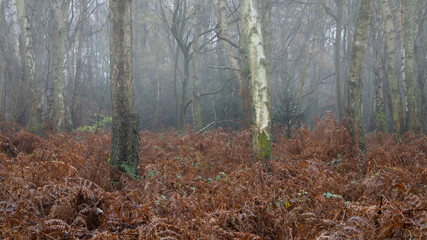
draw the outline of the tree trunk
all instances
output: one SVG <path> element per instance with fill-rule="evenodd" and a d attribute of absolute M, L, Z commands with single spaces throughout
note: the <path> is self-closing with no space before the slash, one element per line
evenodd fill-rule
<path fill-rule="evenodd" d="M 81 83 L 82 67 L 83 57 L 82 59 L 83 44 L 84 24 L 81 23 L 76 33 L 75 44 L 76 54 L 75 52 L 76 58 L 76 63 L 72 96 L 71 101 L 71 119 L 75 129 L 81 125 L 82 112 L 81 93 Z M 80 5 L 77 6 L 78 9 L 81 8 L 81 13 L 79 15 L 81 20 L 86 14 L 87 10 L 87 5 L 86 1 L 80 1 Z"/>
<path fill-rule="evenodd" d="M 53 101 L 54 119 L 56 130 L 60 131 L 64 130 L 65 126 L 65 116 L 64 93 L 64 86 L 65 84 L 63 71 L 64 69 L 65 41 L 65 28 L 68 16 L 69 2 L 68 0 L 50 0 L 50 4 L 53 14 L 53 20 L 51 27 L 53 43 L 52 44 L 52 68 L 53 90 Z"/>
<path fill-rule="evenodd" d="M 400 134 L 402 133 L 403 129 L 403 108 L 401 96 L 398 83 L 396 65 L 397 67 L 396 56 L 394 30 L 394 23 L 392 17 L 388 0 L 380 0 L 380 7 L 382 11 L 382 15 L 384 20 L 384 29 L 386 44 L 386 70 L 389 83 L 390 92 L 391 96 L 392 108 L 392 115 L 394 132 Z"/>
<path fill-rule="evenodd" d="M 336 84 L 337 101 L 338 111 L 338 119 L 340 122 L 343 120 L 344 114 L 344 109 L 343 90 L 341 74 L 341 59 L 340 54 L 341 42 L 342 26 L 342 22 L 343 4 L 344 6 L 343 0 L 335 0 L 336 6 L 337 6 L 336 25 L 336 33 L 334 47 L 335 70 Z"/>
<path fill-rule="evenodd" d="M 253 124 L 252 107 L 251 84 L 251 76 L 252 78 L 251 72 L 248 53 L 248 49 L 247 40 L 244 32 L 242 30 L 240 33 L 240 41 L 239 48 L 240 64 L 241 68 L 240 71 L 241 75 L 240 88 L 241 97 L 242 111 L 242 129 L 247 130 Z"/>
<path fill-rule="evenodd" d="M 122 171 L 128 172 L 132 177 L 138 175 L 139 149 L 139 117 L 134 112 L 132 78 L 132 0 L 110 0 L 110 76 L 111 84 L 112 116 L 113 124 L 112 129 L 111 152 L 111 157 L 110 164 Z M 112 175 L 113 179 L 116 176 Z"/>
<path fill-rule="evenodd" d="M 232 53 L 231 46 L 232 48 L 231 40 L 229 36 L 229 23 L 227 22 L 226 11 L 226 0 L 218 0 L 218 8 L 220 27 L 220 31 L 219 36 L 223 43 L 228 62 L 234 74 L 238 80 L 240 89 L 241 97 L 242 124 L 242 129 L 248 129 L 252 122 L 250 108 L 251 104 L 250 89 L 249 90 L 250 74 L 249 65 L 247 59 L 247 52 L 245 40 L 243 32 L 240 35 L 240 45 L 239 47 L 240 63 L 234 58 Z"/>
<path fill-rule="evenodd" d="M 196 7 L 196 23 L 193 40 L 193 84 L 192 97 L 193 127 L 195 131 L 199 131 L 202 127 L 203 123 L 203 118 L 201 110 L 200 98 L 199 85 L 199 73 L 198 75 L 199 67 L 199 50 L 200 52 L 199 43 L 199 38 L 201 33 L 202 15 L 202 1 L 198 0 Z"/>
<path fill-rule="evenodd" d="M 314 25 L 309 37 L 308 41 L 308 46 L 305 48 L 304 57 L 301 69 L 298 86 L 297 95 L 298 104 L 301 104 L 302 92 L 305 83 L 305 79 L 307 75 L 308 68 L 313 49 L 315 37 L 319 28 L 320 24 L 320 19 L 322 18 L 323 14 L 323 0 L 319 0 L 317 4 L 315 20 L 314 21 Z"/>
<path fill-rule="evenodd" d="M 400 70 L 403 89 L 404 103 L 404 115 L 406 116 L 406 120 L 408 117 L 408 97 L 406 80 L 405 65 L 406 54 L 405 47 L 404 38 L 405 40 L 404 25 L 404 14 L 405 16 L 404 8 L 404 4 L 403 0 L 400 0 L 400 9 L 397 13 L 399 17 L 400 25 L 400 29 L 396 30 L 401 33 L 400 34 L 400 43 L 401 63 Z M 407 126 L 405 126 L 405 129 L 407 129 Z"/>
<path fill-rule="evenodd" d="M 6 58 L 5 54 L 2 53 L 6 52 L 3 50 L 1 55 L 0 53 L 0 121 L 4 121 L 5 114 L 4 109 L 5 103 L 4 99 L 5 95 L 4 93 L 6 76 Z M 0 32 L 5 33 L 6 33 L 6 27 L 5 25 L 6 21 L 5 19 L 4 4 L 3 0 L 0 0 Z M 5 38 L 4 34 L 0 34 L 0 42 L 3 43 L 5 42 Z"/>
<path fill-rule="evenodd" d="M 270 115 L 271 107 L 269 81 L 267 77 L 267 66 L 266 57 L 264 52 L 263 35 L 262 37 L 261 25 L 256 5 L 254 0 L 242 0 L 241 2 L 243 23 L 244 23 L 244 33 L 246 37 L 248 49 L 248 57 L 250 65 L 251 77 L 251 91 L 253 111 L 252 139 L 254 156 L 258 159 L 262 160 L 264 164 L 270 159 L 272 159 L 271 138 L 271 120 Z"/>
<path fill-rule="evenodd" d="M 185 126 L 185 114 L 187 105 L 187 101 L 188 83 L 190 75 L 189 74 L 189 62 L 191 58 L 187 49 L 181 49 L 183 53 L 184 59 L 183 58 L 184 64 L 184 74 L 181 89 L 181 96 L 179 112 L 178 127 L 179 130 L 183 130 Z"/>
<path fill-rule="evenodd" d="M 386 132 L 386 122 L 384 101 L 383 80 L 385 76 L 384 69 L 384 65 L 382 60 L 383 52 L 383 47 L 381 23 L 381 12 L 379 9 L 376 13 L 375 24 L 375 28 L 372 32 L 374 53 L 375 54 L 374 81 L 375 93 L 374 97 L 373 112 L 375 117 L 372 118 L 371 125 L 371 129 L 375 129 L 378 131 Z"/>
<path fill-rule="evenodd" d="M 29 113 L 29 119 L 27 123 L 27 127 L 30 132 L 40 135 L 42 134 L 41 115 L 41 106 L 40 97 L 37 84 L 35 72 L 34 52 L 33 45 L 33 41 L 31 32 L 30 27 L 29 17 L 26 10 L 26 0 L 16 0 L 17 11 L 19 23 L 21 31 L 21 40 L 23 44 L 23 54 L 24 68 L 25 70 L 24 75 L 27 86 L 28 95 Z"/>
<path fill-rule="evenodd" d="M 420 119 L 419 96 L 419 89 L 417 85 L 415 74 L 415 59 L 414 54 L 415 32 L 415 19 L 416 11 L 415 0 L 407 0 L 405 7 L 404 22 L 405 62 L 405 72 L 407 83 L 408 109 L 408 125 L 410 129 L 418 133 L 420 129 Z"/>
<path fill-rule="evenodd" d="M 365 43 L 367 36 L 368 29 L 373 8 L 373 0 L 362 0 L 356 23 L 355 28 L 351 50 L 349 75 L 348 90 L 348 115 L 349 121 L 348 126 L 349 132 L 361 149 L 365 149 L 364 132 L 362 122 L 362 79 L 361 81 L 363 59 L 365 48 Z"/>

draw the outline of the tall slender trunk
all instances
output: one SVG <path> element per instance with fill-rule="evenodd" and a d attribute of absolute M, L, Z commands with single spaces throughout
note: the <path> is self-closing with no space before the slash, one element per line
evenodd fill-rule
<path fill-rule="evenodd" d="M 340 55 L 341 43 L 342 28 L 342 24 L 343 4 L 344 6 L 343 0 L 335 0 L 336 5 L 337 9 L 336 20 L 336 33 L 334 47 L 335 74 L 336 80 L 337 105 L 338 109 L 338 119 L 340 122 L 343 120 L 344 114 L 344 109 L 343 90 L 341 74 L 341 59 Z"/>
<path fill-rule="evenodd" d="M 177 45 L 175 50 L 174 57 L 174 63 L 173 82 L 173 88 L 175 104 L 175 115 L 177 122 L 177 126 L 176 124 L 177 129 L 179 129 L 180 123 L 180 110 L 179 112 L 180 106 L 179 101 L 177 81 L 178 71 L 179 53 L 179 46 Z"/>
<path fill-rule="evenodd" d="M 110 0 L 110 7 L 109 17 L 110 25 L 110 76 L 111 84 L 112 116 L 113 124 L 112 128 L 111 151 L 111 157 L 110 164 L 121 170 L 129 173 L 133 176 L 138 175 L 139 149 L 139 117 L 134 111 L 134 105 L 132 81 L 132 12 L 132 0 Z M 113 169 L 112 174 L 112 180 L 119 180 Z"/>
<path fill-rule="evenodd" d="M 314 21 L 314 25 L 309 37 L 308 41 L 308 45 L 305 49 L 303 62 L 302 64 L 301 71 L 298 84 L 297 95 L 298 104 L 301 104 L 302 92 L 307 74 L 311 55 L 313 50 L 314 42 L 317 33 L 320 25 L 320 20 L 322 17 L 324 12 L 323 9 L 323 0 L 319 0 L 317 4 L 315 20 Z"/>
<path fill-rule="evenodd" d="M 375 129 L 378 131 L 386 132 L 386 122 L 384 101 L 383 80 L 385 76 L 383 60 L 383 53 L 382 49 L 383 41 L 381 24 L 382 26 L 381 12 L 378 8 L 378 11 L 376 11 L 375 26 L 372 32 L 373 44 L 375 59 L 374 83 L 375 91 L 373 109 L 373 113 L 375 117 L 372 118 L 371 125 L 371 129 Z"/>
<path fill-rule="evenodd" d="M 193 65 L 193 84 L 192 97 L 193 127 L 197 132 L 202 128 L 203 122 L 203 118 L 201 110 L 200 98 L 199 85 L 199 50 L 200 52 L 199 43 L 199 38 L 201 33 L 202 17 L 202 1 L 198 0 L 196 7 L 196 23 L 193 40 L 193 57 L 192 61 Z"/>
<path fill-rule="evenodd" d="M 54 119 L 56 130 L 60 131 L 64 130 L 65 126 L 65 115 L 64 92 L 64 87 L 65 83 L 64 76 L 64 66 L 65 44 L 65 28 L 68 16 L 69 2 L 68 0 L 50 0 L 50 6 L 53 13 L 53 21 L 51 27 L 51 31 L 53 41 L 52 46 L 52 69 L 53 89 Z"/>
<path fill-rule="evenodd" d="M 382 15 L 384 20 L 384 29 L 386 44 L 386 62 L 387 78 L 388 78 L 391 97 L 392 107 L 392 115 L 394 132 L 400 134 L 402 133 L 403 129 L 403 108 L 401 96 L 398 83 L 396 65 L 397 67 L 396 56 L 395 44 L 394 29 L 395 29 L 388 0 L 380 0 L 380 7 L 382 11 Z"/>
<path fill-rule="evenodd" d="M 183 130 L 185 126 L 185 114 L 187 105 L 186 104 L 188 100 L 187 99 L 188 86 L 189 76 L 189 63 L 191 59 L 188 50 L 188 49 L 183 51 L 184 70 L 184 74 L 182 83 L 181 88 L 181 95 L 179 111 L 178 126 L 178 130 Z"/>
<path fill-rule="evenodd" d="M 82 112 L 81 93 L 81 85 L 82 65 L 83 59 L 82 55 L 83 47 L 83 43 L 84 25 L 85 24 L 81 23 L 76 33 L 75 42 L 75 46 L 76 64 L 73 85 L 72 90 L 71 105 L 71 119 L 73 124 L 75 128 L 81 125 Z M 80 6 L 76 7 L 79 9 L 79 16 L 85 16 L 87 11 L 87 5 L 86 1 L 80 1 Z"/>
<path fill-rule="evenodd" d="M 407 82 L 408 104 L 408 125 L 410 129 L 416 132 L 420 131 L 420 119 L 419 94 L 420 94 L 415 75 L 415 59 L 414 55 L 415 33 L 415 25 L 416 5 L 415 7 L 416 1 L 414 0 L 407 0 L 405 6 L 404 27 L 405 56 L 405 73 Z"/>
<path fill-rule="evenodd" d="M 404 19 L 405 13 L 404 8 L 404 4 L 403 0 L 400 0 L 400 8 L 398 12 L 397 13 L 399 17 L 400 25 L 398 31 L 399 33 L 400 31 L 400 49 L 401 59 L 400 70 L 403 89 L 404 105 L 404 115 L 406 116 L 406 120 L 408 117 L 408 110 L 409 112 L 408 105 L 408 98 L 405 67 L 406 57 L 405 43 L 404 24 L 405 20 Z"/>
<path fill-rule="evenodd" d="M 270 115 L 271 107 L 271 98 L 269 86 L 270 86 L 267 74 L 266 57 L 264 50 L 264 45 L 260 19 L 255 2 L 254 0 L 241 0 L 242 15 L 244 26 L 244 35 L 245 33 L 248 49 L 248 57 L 250 65 L 251 79 L 251 89 L 253 116 L 252 135 L 253 151 L 255 157 L 262 160 L 264 164 L 270 159 L 272 159 L 271 138 L 271 119 Z"/>
<path fill-rule="evenodd" d="M 250 107 L 251 106 L 250 85 L 250 71 L 247 56 L 246 42 L 243 32 L 240 33 L 240 44 L 239 48 L 240 62 L 237 61 L 232 52 L 232 45 L 231 40 L 229 34 L 229 23 L 227 22 L 226 11 L 226 0 L 218 0 L 218 8 L 220 27 L 220 31 L 219 35 L 223 43 L 228 62 L 234 74 L 238 80 L 241 96 L 242 125 L 242 129 L 248 129 L 252 122 Z"/>
<path fill-rule="evenodd" d="M 368 29 L 372 13 L 374 0 L 362 0 L 356 23 L 355 28 L 351 50 L 350 64 L 348 88 L 348 106 L 349 122 L 348 124 L 349 132 L 361 149 L 365 149 L 364 133 L 362 121 L 362 78 L 361 80 L 363 58 L 365 50 L 365 43 L 367 36 Z"/>
<path fill-rule="evenodd" d="M 35 65 L 34 56 L 33 41 L 30 26 L 29 17 L 26 10 L 26 0 L 16 0 L 17 11 L 19 23 L 21 31 L 21 40 L 23 44 L 23 58 L 25 71 L 24 74 L 25 80 L 27 85 L 28 101 L 30 111 L 29 112 L 29 119 L 27 123 L 28 130 L 33 133 L 40 135 L 42 134 L 41 115 L 41 106 L 40 97 L 37 84 L 35 72 Z"/>

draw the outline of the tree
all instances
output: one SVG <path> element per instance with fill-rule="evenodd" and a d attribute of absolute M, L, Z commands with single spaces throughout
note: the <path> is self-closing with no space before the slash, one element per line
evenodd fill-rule
<path fill-rule="evenodd" d="M 196 4 L 196 23 L 193 40 L 193 83 L 192 98 L 193 120 L 193 128 L 198 132 L 202 127 L 203 123 L 203 119 L 200 101 L 199 82 L 199 73 L 198 75 L 199 67 L 199 53 L 200 49 L 199 38 L 201 33 L 202 17 L 202 1 L 198 0 Z"/>
<path fill-rule="evenodd" d="M 242 129 L 248 129 L 252 122 L 251 113 L 251 108 L 250 83 L 250 72 L 249 65 L 247 61 L 247 47 L 245 42 L 244 32 L 241 33 L 240 46 L 232 41 L 230 37 L 230 31 L 229 26 L 231 23 L 227 21 L 226 10 L 226 0 L 218 0 L 218 11 L 219 17 L 220 31 L 217 38 L 221 39 L 223 44 L 229 65 L 233 72 L 239 83 L 241 98 L 242 124 Z M 240 57 L 240 61 L 237 60 L 233 55 L 232 47 L 239 49 Z"/>
<path fill-rule="evenodd" d="M 261 29 L 261 25 L 257 8 L 254 0 L 241 0 L 242 15 L 244 26 L 244 34 L 247 42 L 248 54 L 251 75 L 251 89 L 253 118 L 252 133 L 253 152 L 255 157 L 262 160 L 265 163 L 272 158 L 271 139 L 271 119 L 270 115 L 271 107 L 271 99 L 269 84 L 270 79 L 267 78 L 267 67 L 266 57 L 264 51 L 263 37 Z"/>
<path fill-rule="evenodd" d="M 309 37 L 307 41 L 309 45 L 305 48 L 304 57 L 304 58 L 299 79 L 297 94 L 297 99 L 299 103 L 301 103 L 302 97 L 302 92 L 305 82 L 305 78 L 306 78 L 311 55 L 313 50 L 314 42 L 316 35 L 320 25 L 320 21 L 323 15 L 323 0 L 319 0 L 317 4 L 315 20 L 314 21 L 314 25 Z"/>
<path fill-rule="evenodd" d="M 351 51 L 350 64 L 348 88 L 348 117 L 349 121 L 348 126 L 349 132 L 361 149 L 365 149 L 364 134 L 362 123 L 362 82 L 361 78 L 362 72 L 362 65 L 365 48 L 365 43 L 367 36 L 368 29 L 373 8 L 374 1 L 370 0 L 362 0 L 356 22 Z"/>
<path fill-rule="evenodd" d="M 415 8 L 416 0 L 407 0 L 405 5 L 404 24 L 404 30 L 405 60 L 405 73 L 407 85 L 408 107 L 408 124 L 409 128 L 417 132 L 420 130 L 420 118 L 419 95 L 419 89 L 417 85 L 415 74 L 415 59 L 414 54 L 415 32 L 415 14 L 416 16 Z"/>
<path fill-rule="evenodd" d="M 53 14 L 53 18 L 51 26 L 52 42 L 52 68 L 53 90 L 53 101 L 54 119 L 56 130 L 59 131 L 64 130 L 65 126 L 65 115 L 64 92 L 65 82 L 63 73 L 64 69 L 65 41 L 66 34 L 65 33 L 66 28 L 65 28 L 67 20 L 70 1 L 68 0 L 50 0 L 50 4 L 51 10 Z"/>
<path fill-rule="evenodd" d="M 33 41 L 31 32 L 30 27 L 29 17 L 26 10 L 26 0 L 16 0 L 18 19 L 21 31 L 21 39 L 23 46 L 24 75 L 27 86 L 28 95 L 29 113 L 29 119 L 27 123 L 28 130 L 33 133 L 40 135 L 42 134 L 41 115 L 41 106 L 40 97 L 36 80 L 35 71 L 34 53 L 33 46 Z"/>
<path fill-rule="evenodd" d="M 382 58 L 383 54 L 383 41 L 382 28 L 381 11 L 376 8 L 375 14 L 375 25 L 373 31 L 372 30 L 373 45 L 375 57 L 374 85 L 375 93 L 374 97 L 373 112 L 373 116 L 371 119 L 371 124 L 370 129 L 375 129 L 378 131 L 386 132 L 386 117 L 385 112 L 384 101 L 383 80 L 385 75 L 384 66 Z"/>
<path fill-rule="evenodd" d="M 396 66 L 397 66 L 396 58 L 394 24 L 388 0 L 380 0 L 380 7 L 382 11 L 382 15 L 384 20 L 384 28 L 386 47 L 386 72 L 388 80 L 391 97 L 392 106 L 392 116 L 393 122 L 394 132 L 400 134 L 403 130 L 403 108 L 401 96 L 399 89 Z"/>
<path fill-rule="evenodd" d="M 336 10 L 336 14 L 334 14 L 325 6 L 327 11 L 334 19 L 336 23 L 336 28 L 334 46 L 334 61 L 335 69 L 336 89 L 337 101 L 338 115 L 338 119 L 341 123 L 342 119 L 343 121 L 344 113 L 343 86 L 341 74 L 341 57 L 340 53 L 341 45 L 342 32 L 343 10 L 344 4 L 343 0 L 335 0 Z"/>
<path fill-rule="evenodd" d="M 139 153 L 139 117 L 134 111 L 132 80 L 132 0 L 111 0 L 109 13 L 110 23 L 110 77 L 111 85 L 112 115 L 113 127 L 112 125 L 111 155 L 110 164 L 122 171 L 125 171 L 136 177 L 138 173 Z"/>

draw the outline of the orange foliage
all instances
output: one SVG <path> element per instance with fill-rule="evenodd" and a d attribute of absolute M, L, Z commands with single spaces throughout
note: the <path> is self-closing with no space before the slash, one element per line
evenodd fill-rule
<path fill-rule="evenodd" d="M 293 133 L 293 137 L 288 139 L 277 132 L 273 146 L 274 160 L 266 167 L 251 158 L 251 132 L 229 132 L 219 129 L 198 135 L 191 131 L 182 137 L 175 132 L 165 131 L 157 134 L 150 132 L 141 132 L 141 162 L 139 170 L 140 177 L 136 183 L 124 174 L 118 182 L 110 182 L 110 169 L 108 164 L 110 137 L 109 133 L 90 134 L 82 133 L 50 135 L 43 139 L 9 124 L 0 124 L 0 239 L 260 239 L 409 239 L 425 239 L 427 215 L 426 173 L 427 137 L 408 134 L 396 142 L 395 137 L 382 134 L 367 137 L 367 152 L 363 153 L 353 147 L 354 143 L 343 126 L 339 125 L 329 115 L 322 119 L 317 119 L 314 131 L 302 127 Z"/>

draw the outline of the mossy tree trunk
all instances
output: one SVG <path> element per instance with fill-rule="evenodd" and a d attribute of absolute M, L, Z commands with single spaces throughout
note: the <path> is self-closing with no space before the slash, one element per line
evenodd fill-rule
<path fill-rule="evenodd" d="M 357 19 L 351 48 L 350 65 L 348 87 L 348 120 L 349 118 L 348 128 L 351 135 L 355 140 L 356 144 L 358 144 L 359 148 L 363 149 L 365 148 L 364 133 L 362 122 L 362 79 L 361 81 L 363 57 L 365 50 L 365 43 L 367 36 L 368 29 L 372 13 L 374 0 L 362 0 Z"/>
<path fill-rule="evenodd" d="M 392 115 L 394 132 L 400 134 L 403 130 L 403 107 L 401 95 L 400 93 L 397 75 L 397 67 L 396 54 L 394 24 L 388 0 L 380 0 L 380 7 L 382 11 L 382 15 L 384 20 L 384 28 L 386 47 L 386 71 L 387 77 L 389 84 L 389 88 L 391 96 L 392 110 Z"/>
<path fill-rule="evenodd" d="M 384 52 L 382 51 L 383 41 L 382 31 L 381 24 L 382 26 L 381 12 L 378 8 L 376 12 L 375 23 L 375 27 L 372 32 L 373 43 L 374 47 L 375 61 L 375 67 L 374 78 L 375 92 L 373 108 L 373 115 L 371 123 L 371 129 L 375 129 L 378 131 L 386 132 L 386 127 L 385 106 L 384 101 L 383 80 L 385 75 L 384 66 L 382 58 Z"/>
<path fill-rule="evenodd" d="M 405 3 L 404 25 L 405 59 L 405 72 L 407 85 L 408 113 L 408 125 L 410 129 L 416 132 L 420 131 L 420 115 L 419 98 L 420 94 L 415 75 L 415 59 L 414 52 L 415 34 L 415 30 L 416 0 L 406 0 Z"/>
<path fill-rule="evenodd" d="M 242 15 L 244 26 L 244 33 L 246 38 L 248 50 L 248 57 L 251 75 L 251 85 L 252 107 L 253 114 L 252 137 L 254 157 L 263 161 L 264 165 L 269 159 L 272 159 L 271 138 L 271 119 L 270 115 L 271 107 L 271 99 L 269 84 L 267 69 L 268 65 L 265 54 L 260 18 L 257 10 L 257 6 L 255 0 L 241 0 Z"/>
<path fill-rule="evenodd" d="M 132 9 L 132 0 L 111 0 L 110 3 L 110 61 L 110 78 L 111 82 L 112 116 L 113 124 L 112 129 L 111 152 L 110 164 L 119 169 L 127 172 L 134 176 L 138 175 L 139 149 L 139 117 L 134 112 L 132 80 Z"/>
<path fill-rule="evenodd" d="M 21 39 L 23 46 L 24 75 L 27 86 L 28 101 L 29 107 L 29 119 L 27 123 L 27 127 L 30 132 L 40 135 L 42 134 L 41 113 L 41 107 L 40 96 L 36 80 L 35 69 L 35 61 L 32 36 L 30 27 L 29 16 L 26 9 L 26 0 L 16 0 L 16 4 L 19 23 L 21 31 Z"/>

